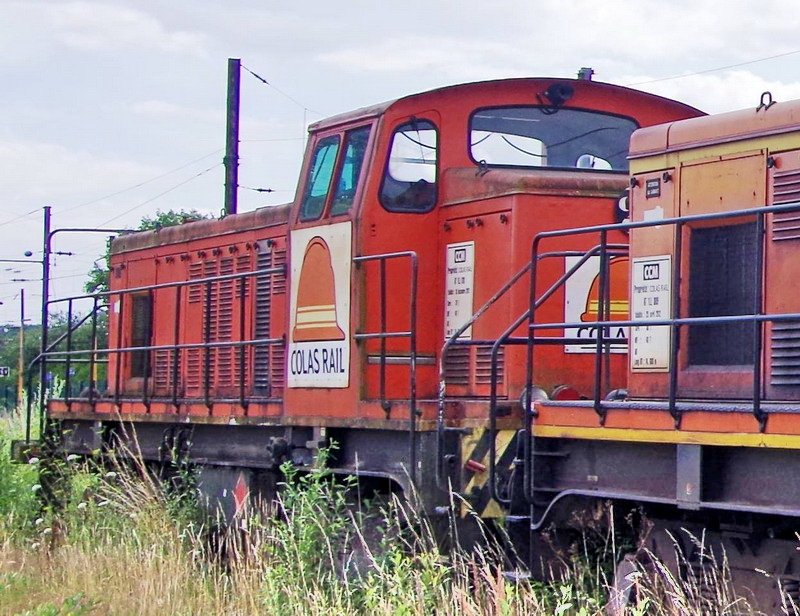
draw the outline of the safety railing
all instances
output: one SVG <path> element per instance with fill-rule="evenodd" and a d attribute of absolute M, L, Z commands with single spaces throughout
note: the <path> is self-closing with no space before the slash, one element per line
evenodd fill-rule
<path fill-rule="evenodd" d="M 210 410 L 215 403 L 231 403 L 241 405 L 246 416 L 250 401 L 279 401 L 272 390 L 268 396 L 254 392 L 253 378 L 247 381 L 248 370 L 253 375 L 252 349 L 284 345 L 284 337 L 256 338 L 250 334 L 255 319 L 256 303 L 250 300 L 251 319 L 247 318 L 247 286 L 254 290 L 256 280 L 262 276 L 285 275 L 285 265 L 238 273 L 157 284 L 49 300 L 46 309 L 66 305 L 68 328 L 29 364 L 27 382 L 28 396 L 26 441 L 31 438 L 34 367 L 39 366 L 39 374 L 47 374 L 47 365 L 58 365 L 64 367 L 65 393 L 63 400 L 68 409 L 76 402 L 88 403 L 94 409 L 99 401 L 110 401 L 119 408 L 126 402 L 140 402 L 147 408 L 155 401 L 171 404 L 177 409 L 181 404 L 203 402 Z M 141 338 L 152 343 L 125 346 L 127 297 L 147 295 L 149 304 L 154 310 L 158 301 L 174 306 L 171 316 L 174 323 L 172 343 L 152 344 L 154 330 L 152 310 Z M 214 340 L 212 309 L 221 283 L 230 283 L 236 287 L 230 309 L 238 314 L 237 340 Z M 214 349 L 235 349 L 237 373 L 236 397 L 217 395 L 210 363 Z M 182 312 L 187 299 L 184 292 L 187 287 L 201 287 L 203 323 L 201 340 L 186 342 L 181 330 Z M 194 348 L 202 354 L 202 394 L 190 396 L 183 393 L 181 385 L 186 363 L 185 354 Z M 170 391 L 168 395 L 151 393 L 153 357 L 156 352 L 169 353 Z M 135 394 L 125 389 L 123 382 L 123 358 L 137 354 L 142 358 L 141 391 Z M 115 344 L 99 345 L 98 334 L 100 314 L 114 304 L 118 305 L 112 330 Z M 89 365 L 89 384 L 85 395 L 74 396 L 71 392 L 71 366 Z M 99 365 L 110 366 L 112 357 L 116 360 L 112 377 L 113 389 L 110 393 L 98 391 L 95 369 Z M 90 328 L 89 344 L 84 348 L 75 348 L 75 333 L 88 323 Z M 93 303 L 92 309 L 84 316 L 74 317 L 75 305 L 88 301 Z M 45 418 L 46 396 L 41 395 L 39 401 L 40 430 Z M 160 317 L 166 324 L 168 320 L 162 311 Z"/>
<path fill-rule="evenodd" d="M 509 501 L 499 493 L 496 463 L 496 444 L 498 411 L 499 355 L 502 347 L 528 344 L 528 336 L 512 336 L 530 318 L 531 310 L 527 310 L 520 315 L 494 340 L 461 339 L 464 332 L 471 327 L 527 274 L 533 274 L 532 261 L 515 273 L 495 294 L 449 337 L 442 348 L 439 371 L 440 381 L 437 412 L 437 479 L 441 487 L 445 487 L 445 476 L 446 390 L 447 386 L 445 365 L 448 351 L 455 346 L 491 345 L 490 366 L 489 423 L 489 476 L 488 483 L 491 497 L 501 504 L 507 505 Z M 598 256 L 602 250 L 602 246 L 596 246 L 588 250 L 554 251 L 537 255 L 535 264 L 551 259 L 577 258 L 576 262 L 533 302 L 537 308 L 546 302 L 592 258 Z M 571 337 L 538 337 L 536 345 L 553 345 L 576 344 L 586 340 Z M 628 249 L 626 245 L 615 244 L 606 247 L 612 257 L 627 255 Z M 535 285 L 535 278 L 530 282 Z"/>
<path fill-rule="evenodd" d="M 532 262 L 537 263 L 544 242 L 551 239 L 596 234 L 600 238 L 601 257 L 598 319 L 592 323 L 595 329 L 595 381 L 591 404 L 597 414 L 599 424 L 603 425 L 607 412 L 612 409 L 636 408 L 668 412 L 674 420 L 676 429 L 680 429 L 682 413 L 693 410 L 744 411 L 752 413 L 762 432 L 766 427 L 770 408 L 774 407 L 782 412 L 800 412 L 800 407 L 765 401 L 762 382 L 764 365 L 763 352 L 764 324 L 800 321 L 800 313 L 765 314 L 763 306 L 765 277 L 764 272 L 765 233 L 767 216 L 800 210 L 800 203 L 794 203 L 663 219 L 614 224 L 539 233 L 532 242 Z M 752 311 L 747 314 L 707 316 L 679 316 L 685 312 L 681 305 L 681 275 L 685 239 L 684 229 L 691 226 L 742 218 L 755 221 L 755 239 L 752 272 Z M 663 318 L 629 318 L 625 320 L 610 320 L 608 261 L 610 257 L 608 235 L 612 232 L 655 227 L 673 227 L 672 266 L 670 285 L 670 315 Z M 749 398 L 713 402 L 679 401 L 679 342 L 684 329 L 733 323 L 751 323 L 753 328 L 752 347 L 752 390 Z M 606 399 L 602 388 L 610 344 L 604 332 L 611 327 L 637 328 L 642 327 L 668 327 L 670 343 L 667 377 L 668 384 L 666 398 L 661 400 L 633 401 Z M 536 413 L 531 399 L 535 364 L 535 346 L 543 341 L 540 332 L 573 328 L 579 325 L 573 322 L 536 322 L 537 299 L 531 295 L 527 339 L 527 364 L 523 414 L 524 496 L 529 503 L 534 503 L 536 473 L 535 464 L 536 454 L 534 428 Z M 536 289 L 536 267 L 531 270 L 531 288 Z M 570 496 L 581 491 L 570 490 Z"/>
<path fill-rule="evenodd" d="M 413 480 L 416 467 L 417 449 L 417 366 L 418 362 L 417 345 L 417 304 L 418 282 L 418 255 L 412 251 L 398 252 L 354 257 L 353 260 L 356 265 L 377 262 L 379 270 L 378 286 L 379 320 L 379 332 L 358 332 L 353 335 L 356 341 L 380 340 L 379 363 L 379 391 L 381 407 L 389 418 L 391 402 L 386 393 L 386 371 L 388 363 L 387 343 L 388 339 L 407 338 L 409 347 L 409 429 L 409 451 L 410 475 Z M 397 260 L 408 260 L 410 268 L 408 306 L 409 321 L 407 330 L 399 331 L 388 331 L 388 312 L 387 308 L 389 296 L 388 288 L 387 267 L 388 262 Z"/>
<path fill-rule="evenodd" d="M 496 292 L 464 323 L 454 331 L 452 335 L 446 340 L 441 350 L 439 362 L 439 384 L 437 400 L 436 438 L 437 460 L 437 470 L 436 474 L 437 484 L 440 488 L 448 490 L 446 483 L 446 461 L 445 456 L 446 442 L 446 409 L 447 379 L 446 368 L 449 351 L 456 346 L 476 346 L 482 344 L 494 344 L 494 340 L 486 341 L 467 339 L 462 339 L 463 334 L 471 327 L 493 306 L 512 289 L 517 282 L 531 269 L 530 262 L 518 271 Z M 492 395 L 496 400 L 496 384 L 497 372 L 496 361 L 493 347 L 491 371 Z M 491 442 L 494 447 L 494 431 L 490 436 Z M 517 322 L 517 327 L 525 320 Z"/>

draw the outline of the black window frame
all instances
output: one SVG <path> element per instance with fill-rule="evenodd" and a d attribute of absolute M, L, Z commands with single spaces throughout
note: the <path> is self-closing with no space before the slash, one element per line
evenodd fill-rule
<path fill-rule="evenodd" d="M 384 165 L 379 193 L 379 201 L 384 209 L 393 213 L 422 214 L 432 211 L 438 203 L 440 154 L 441 148 L 440 129 L 432 119 L 424 118 L 411 118 L 397 124 L 392 132 Z M 433 129 L 436 139 L 434 169 L 434 182 L 419 183 L 426 181 L 423 179 L 413 182 L 402 182 L 391 177 L 389 170 L 395 137 L 405 127 L 423 124 L 427 125 L 424 130 Z M 402 194 L 409 191 L 414 192 L 429 192 L 428 201 L 423 207 L 415 208 L 404 207 L 391 202 L 389 197 L 386 193 L 387 181 L 399 183 L 404 183 L 408 185 Z M 415 129 L 419 131 L 419 126 Z"/>
<path fill-rule="evenodd" d="M 633 127 L 631 134 L 642 126 L 635 118 L 628 115 L 581 107 L 570 107 L 560 108 L 554 111 L 550 107 L 536 104 L 524 105 L 494 105 L 484 106 L 473 110 L 470 114 L 466 128 L 467 134 L 467 156 L 477 166 L 483 166 L 500 169 L 504 168 L 513 169 L 571 171 L 617 174 L 629 174 L 630 170 L 627 158 L 629 151 L 630 133 L 627 139 L 623 141 L 627 144 L 624 157 L 627 167 L 623 169 L 600 169 L 579 167 L 575 165 L 545 165 L 537 166 L 494 163 L 477 159 L 473 155 L 472 137 L 474 118 L 480 113 L 488 110 L 511 109 L 539 109 L 543 117 L 548 118 L 563 112 L 580 112 L 624 120 L 630 122 Z"/>
<path fill-rule="evenodd" d="M 365 165 L 368 155 L 373 126 L 372 123 L 348 129 L 343 133 L 342 146 L 339 152 L 339 160 L 332 183 L 333 190 L 330 196 L 330 203 L 328 207 L 328 212 L 322 212 L 330 218 L 347 215 L 352 209 L 361 184 L 362 184 Z M 352 195 L 346 208 L 339 211 L 335 211 L 338 203 L 337 198 L 340 190 L 344 167 L 347 162 L 347 150 L 351 142 L 351 137 L 355 134 L 366 130 L 366 138 L 361 156 L 358 170 L 356 174 L 356 182 L 352 190 Z"/>
<path fill-rule="evenodd" d="M 323 136 L 316 142 L 312 153 L 310 165 L 303 185 L 304 187 L 300 203 L 298 214 L 298 220 L 301 222 L 312 222 L 321 219 L 325 213 L 337 173 L 342 143 L 341 135 L 337 133 Z M 336 150 L 330 176 L 328 180 L 327 189 L 324 195 L 319 197 L 320 201 L 320 206 L 318 211 L 314 210 L 311 214 L 306 213 L 310 202 L 316 158 L 323 145 L 335 139 L 336 146 Z"/>
<path fill-rule="evenodd" d="M 152 345 L 154 307 L 153 296 L 149 293 L 130 294 L 130 319 L 129 323 L 130 347 L 148 347 Z M 150 350 L 137 350 L 130 353 L 129 369 L 128 373 L 131 378 L 152 378 L 152 363 L 149 359 Z"/>
<path fill-rule="evenodd" d="M 757 222 L 752 220 L 722 225 L 695 227 L 691 229 L 689 241 L 689 264 L 687 313 L 689 317 L 719 317 L 753 313 L 757 293 L 755 253 L 758 249 Z M 752 321 L 743 319 L 739 321 L 691 325 L 687 335 L 687 366 L 710 366 L 718 368 L 755 365 L 755 331 Z M 729 250 L 719 250 L 722 245 Z"/>

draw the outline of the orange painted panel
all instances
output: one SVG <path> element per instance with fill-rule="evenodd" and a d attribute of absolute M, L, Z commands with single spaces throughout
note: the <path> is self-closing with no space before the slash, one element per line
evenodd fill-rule
<path fill-rule="evenodd" d="M 711 160 L 684 164 L 681 169 L 680 180 L 680 215 L 692 215 L 732 211 L 762 206 L 766 204 L 766 153 L 760 150 L 755 152 L 739 154 L 734 156 L 721 156 Z"/>

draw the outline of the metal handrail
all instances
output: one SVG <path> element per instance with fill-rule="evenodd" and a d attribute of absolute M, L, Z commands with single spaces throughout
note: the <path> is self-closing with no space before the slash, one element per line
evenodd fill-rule
<path fill-rule="evenodd" d="M 440 354 L 439 371 L 440 384 L 438 394 L 437 419 L 437 469 L 436 478 L 438 486 L 445 489 L 445 437 L 446 373 L 445 369 L 447 354 L 452 346 L 469 346 L 492 345 L 489 408 L 489 486 L 492 497 L 503 505 L 508 500 L 500 497 L 497 489 L 496 454 L 497 387 L 499 358 L 499 350 L 501 346 L 527 343 L 527 338 L 511 338 L 511 334 L 529 317 L 530 311 L 526 311 L 515 320 L 498 338 L 490 340 L 460 340 L 461 335 L 475 323 L 527 273 L 532 271 L 532 264 L 530 261 L 513 275 L 497 292 L 445 341 Z M 578 261 L 547 290 L 541 296 L 537 301 L 541 304 L 548 299 L 590 258 L 596 254 L 599 246 L 586 251 L 580 250 L 555 251 L 544 253 L 537 257 L 541 260 L 548 258 L 581 257 Z M 613 245 L 616 254 L 622 254 L 628 247 L 623 245 Z M 542 344 L 555 343 L 567 343 L 564 338 L 541 341 Z"/>
<path fill-rule="evenodd" d="M 672 269 L 670 318 L 658 319 L 646 319 L 610 320 L 607 313 L 609 297 L 607 281 L 608 273 L 607 263 L 600 263 L 600 308 L 595 326 L 596 350 L 594 406 L 602 426 L 606 410 L 612 407 L 601 398 L 602 356 L 609 356 L 608 345 L 604 340 L 605 327 L 670 326 L 671 333 L 670 363 L 668 377 L 669 387 L 667 401 L 667 409 L 674 419 L 676 428 L 680 428 L 681 412 L 677 402 L 678 374 L 677 359 L 681 326 L 699 326 L 733 322 L 752 322 L 754 330 L 753 353 L 754 361 L 751 406 L 752 413 L 759 423 L 761 431 L 765 430 L 769 413 L 762 407 L 762 354 L 763 323 L 770 322 L 795 321 L 800 319 L 800 313 L 763 315 L 763 279 L 765 219 L 767 215 L 800 210 L 800 202 L 779 205 L 661 219 L 603 225 L 574 229 L 542 232 L 533 239 L 531 252 L 533 263 L 542 241 L 553 238 L 591 234 L 599 234 L 604 245 L 608 232 L 669 225 L 675 227 L 674 264 Z M 754 217 L 756 225 L 756 254 L 753 314 L 730 315 L 706 317 L 677 317 L 681 314 L 680 295 L 680 275 L 683 246 L 683 228 L 694 223 Z M 525 499 L 532 504 L 535 487 L 535 447 L 533 429 L 535 415 L 529 395 L 525 411 Z M 532 308 L 528 331 L 527 392 L 532 388 L 533 348 L 536 344 L 535 331 L 568 328 L 577 325 L 570 322 L 535 324 L 535 302 L 532 290 L 531 303 Z M 531 277 L 535 281 L 535 267 Z"/>
<path fill-rule="evenodd" d="M 284 344 L 284 337 L 245 340 L 243 312 L 245 303 L 243 291 L 247 279 L 267 275 L 285 273 L 285 266 L 280 266 L 215 276 L 163 283 L 48 300 L 46 306 L 67 303 L 68 329 L 34 358 L 28 369 L 28 408 L 26 414 L 26 440 L 30 441 L 32 415 L 32 370 L 38 364 L 42 374 L 46 373 L 46 363 L 89 363 L 91 373 L 88 397 L 72 396 L 68 388 L 65 398 L 68 409 L 72 402 L 87 400 L 94 407 L 99 397 L 95 391 L 94 368 L 95 364 L 108 364 L 109 357 L 135 353 L 144 353 L 144 381 L 141 395 L 137 399 L 149 407 L 152 400 L 162 398 L 150 395 L 149 388 L 151 354 L 156 351 L 171 351 L 173 360 L 171 401 L 176 408 L 185 400 L 195 400 L 178 395 L 178 366 L 181 352 L 188 349 L 202 349 L 206 355 L 203 394 L 203 400 L 210 406 L 216 398 L 212 396 L 208 363 L 211 349 L 226 348 L 238 349 L 239 374 L 238 401 L 247 414 L 247 406 L 250 398 L 246 394 L 243 365 L 246 349 L 259 346 Z M 175 331 L 173 344 L 147 345 L 131 347 L 122 345 L 122 324 L 126 301 L 119 301 L 116 347 L 97 348 L 97 312 L 108 307 L 113 299 L 135 294 L 148 293 L 152 302 L 155 292 L 175 288 Z M 239 340 L 211 342 L 209 333 L 209 297 L 214 283 L 238 280 L 240 317 Z M 179 327 L 183 288 L 195 285 L 206 288 L 204 313 L 206 323 L 202 342 L 180 343 Z M 89 321 L 92 326 L 90 349 L 74 349 L 72 334 Z M 72 324 L 73 304 L 82 300 L 93 300 L 93 309 L 76 323 Z M 122 401 L 122 369 L 115 370 L 113 402 L 119 407 Z M 44 421 L 44 395 L 40 403 L 40 422 Z M 66 341 L 66 350 L 59 350 L 57 346 Z M 256 396 L 252 399 L 262 400 L 264 396 Z M 67 371 L 67 385 L 70 377 Z"/>
<path fill-rule="evenodd" d="M 402 251 L 398 252 L 353 257 L 353 262 L 357 264 L 378 261 L 380 265 L 380 332 L 354 333 L 354 340 L 380 339 L 381 343 L 380 354 L 379 382 L 381 405 L 388 417 L 392 406 L 386 395 L 386 340 L 392 338 L 409 338 L 409 365 L 410 369 L 409 384 L 409 476 L 412 482 L 416 484 L 415 477 L 417 466 L 417 381 L 416 377 L 417 367 L 417 303 L 418 281 L 418 257 L 415 251 Z M 409 301 L 409 329 L 405 331 L 387 332 L 387 313 L 386 262 L 393 259 L 410 259 L 411 273 Z"/>
<path fill-rule="evenodd" d="M 497 378 L 500 346 L 507 344 L 524 344 L 528 343 L 528 337 L 515 339 L 510 336 L 526 319 L 530 319 L 531 309 L 528 309 L 495 341 L 492 348 L 491 365 L 491 376 L 489 414 L 490 425 L 489 460 L 489 473 L 490 493 L 497 502 L 506 505 L 510 504 L 510 500 L 500 496 L 497 485 L 496 452 L 497 418 Z M 585 251 L 565 251 L 549 252 L 538 255 L 538 262 L 529 264 L 532 275 L 531 288 L 535 290 L 535 280 L 533 273 L 539 261 L 552 258 L 574 256 L 581 257 L 573 265 L 536 299 L 533 309 L 538 308 L 551 298 L 585 263 L 599 252 L 605 251 L 607 247 L 600 245 Z M 614 255 L 622 255 L 627 254 L 627 246 L 615 244 L 610 247 Z M 532 392 L 532 388 L 526 391 L 525 406 L 529 406 Z M 558 343 L 567 344 L 560 340 Z M 564 340 L 570 340 L 564 336 Z"/>

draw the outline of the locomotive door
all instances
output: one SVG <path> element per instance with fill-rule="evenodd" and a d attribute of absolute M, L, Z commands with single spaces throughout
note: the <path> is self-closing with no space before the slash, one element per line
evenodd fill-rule
<path fill-rule="evenodd" d="M 419 400 L 435 398 L 438 387 L 436 353 L 441 347 L 441 332 L 438 321 L 430 317 L 437 312 L 441 295 L 437 246 L 439 205 L 442 196 L 441 171 L 442 158 L 448 151 L 448 135 L 437 110 L 428 109 L 384 119 L 370 183 L 371 188 L 365 195 L 360 218 L 357 243 L 360 255 L 369 259 L 359 263 L 355 294 L 359 299 L 358 329 L 360 334 L 388 336 L 362 339 L 357 347 L 360 354 L 359 373 L 363 376 L 361 417 L 399 418 L 408 416 L 403 409 L 414 391 Z M 412 365 L 412 348 L 416 359 Z"/>
<path fill-rule="evenodd" d="M 285 410 L 288 415 L 317 417 L 353 415 L 358 385 L 352 365 L 354 354 L 351 304 L 353 239 L 353 213 L 357 208 L 371 131 L 371 125 L 362 125 L 351 129 L 336 129 L 318 136 L 312 144 L 304 173 L 305 183 L 289 236 L 289 309 L 286 336 L 286 373 Z"/>
<path fill-rule="evenodd" d="M 756 233 L 755 216 L 719 220 L 715 219 L 694 223 L 683 230 L 683 257 L 681 265 L 681 317 L 717 317 L 752 314 L 755 309 L 757 243 L 763 241 Z M 693 325 L 681 328 L 679 363 L 679 392 L 681 396 L 736 398 L 748 398 L 752 396 L 755 343 L 755 328 L 751 321 L 736 321 Z M 760 150 L 742 155 L 717 157 L 685 165 L 681 167 L 680 215 L 692 215 L 732 211 L 763 206 L 766 202 L 766 153 Z"/>

